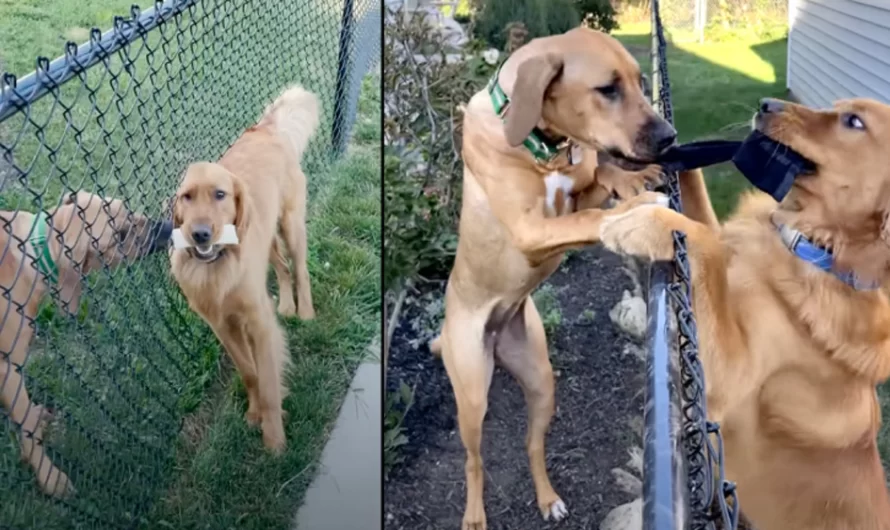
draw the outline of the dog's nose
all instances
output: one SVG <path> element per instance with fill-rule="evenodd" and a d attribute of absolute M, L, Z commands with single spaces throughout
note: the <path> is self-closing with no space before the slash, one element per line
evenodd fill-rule
<path fill-rule="evenodd" d="M 662 120 L 654 129 L 652 135 L 654 144 L 658 153 L 661 153 L 670 147 L 674 145 L 677 137 L 677 131 L 666 121 Z"/>
<path fill-rule="evenodd" d="M 760 112 L 763 114 L 777 113 L 782 111 L 784 107 L 784 103 L 780 100 L 772 98 L 763 98 L 760 102 Z"/>
<path fill-rule="evenodd" d="M 201 224 L 203 225 L 194 225 L 192 232 L 192 238 L 195 244 L 199 245 L 203 245 L 209 242 L 211 238 L 212 234 L 212 230 L 210 226 Z"/>

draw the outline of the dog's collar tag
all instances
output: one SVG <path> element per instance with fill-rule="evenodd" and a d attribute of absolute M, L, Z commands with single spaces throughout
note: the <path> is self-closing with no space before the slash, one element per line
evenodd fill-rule
<path fill-rule="evenodd" d="M 50 282 L 55 283 L 58 281 L 58 269 L 52 257 L 48 237 L 49 223 L 47 215 L 42 211 L 36 214 L 30 232 L 30 236 L 28 240 L 34 249 L 36 256 L 35 264 L 37 269 L 46 276 Z"/>
<path fill-rule="evenodd" d="M 845 283 L 857 290 L 863 291 L 874 290 L 880 286 L 877 282 L 865 282 L 859 279 L 853 271 L 842 273 L 833 269 L 834 259 L 830 251 L 812 242 L 799 231 L 786 225 L 779 225 L 774 222 L 784 245 L 797 257 L 823 270 L 832 274 Z"/>
<path fill-rule="evenodd" d="M 523 141 L 523 146 L 527 148 L 539 164 L 546 164 L 576 144 L 567 140 L 555 142 L 536 126 Z M 510 104 L 510 100 L 498 82 L 499 74 L 504 63 L 501 63 L 489 81 L 487 87 L 495 112 L 502 120 Z M 568 154 L 570 164 L 576 164 L 570 150 Z"/>

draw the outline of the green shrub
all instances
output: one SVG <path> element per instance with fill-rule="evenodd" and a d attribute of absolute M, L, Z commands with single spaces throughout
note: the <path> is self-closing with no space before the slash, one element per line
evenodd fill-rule
<path fill-rule="evenodd" d="M 385 399 L 384 423 L 383 456 L 384 474 L 388 475 L 392 468 L 403 461 L 403 457 L 400 453 L 400 448 L 409 442 L 408 438 L 404 433 L 403 422 L 414 401 L 414 390 L 403 382 L 400 382 L 399 390 L 387 392 Z"/>
<path fill-rule="evenodd" d="M 395 288 L 401 281 L 418 275 L 446 277 L 456 248 L 456 222 L 460 201 L 460 173 L 462 169 L 460 154 L 460 128 L 462 116 L 458 106 L 467 102 L 482 85 L 475 62 L 468 65 L 463 55 L 449 52 L 441 34 L 419 13 L 408 14 L 387 10 L 384 50 L 384 143 L 384 257 L 385 261 L 384 286 L 387 290 Z"/>
<path fill-rule="evenodd" d="M 492 46 L 502 50 L 506 42 L 506 27 L 512 22 L 523 22 L 529 31 L 528 38 L 530 39 L 564 32 L 581 24 L 581 14 L 575 0 L 476 0 L 476 8 L 474 22 L 474 30 L 477 37 L 486 41 Z"/>
<path fill-rule="evenodd" d="M 606 32 L 610 32 L 618 28 L 617 14 L 611 0 L 577 0 L 577 5 L 583 20 L 586 25 L 592 28 Z"/>
<path fill-rule="evenodd" d="M 528 39 L 562 33 L 580 25 L 585 22 L 593 28 L 609 32 L 617 27 L 616 14 L 610 0 L 475 0 L 474 34 L 498 49 L 504 49 L 507 36 L 505 29 L 512 22 L 522 22 L 529 31 Z"/>

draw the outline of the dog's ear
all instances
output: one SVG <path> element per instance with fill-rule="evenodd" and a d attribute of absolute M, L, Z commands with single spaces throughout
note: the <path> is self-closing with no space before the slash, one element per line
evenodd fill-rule
<path fill-rule="evenodd" d="M 233 190 L 236 212 L 234 223 L 239 238 L 243 238 L 250 221 L 252 206 L 244 184 L 236 175 L 232 175 Z"/>
<path fill-rule="evenodd" d="M 180 209 L 180 202 L 177 196 L 173 196 L 165 201 L 164 207 L 164 211 L 167 212 L 169 206 L 172 217 L 172 223 L 174 228 L 179 228 L 182 224 L 183 221 L 182 216 Z"/>
<path fill-rule="evenodd" d="M 559 56 L 554 54 L 544 54 L 527 59 L 519 65 L 516 80 L 514 84 L 509 107 L 506 114 L 504 125 L 506 137 L 509 144 L 514 147 L 519 146 L 537 124 L 541 118 L 544 97 L 547 89 L 562 70 L 563 62 Z"/>

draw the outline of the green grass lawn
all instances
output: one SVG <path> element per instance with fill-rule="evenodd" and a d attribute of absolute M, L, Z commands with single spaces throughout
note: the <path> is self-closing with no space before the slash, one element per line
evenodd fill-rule
<path fill-rule="evenodd" d="M 46 443 L 55 461 L 73 479 L 78 493 L 66 502 L 51 501 L 37 491 L 30 469 L 19 462 L 15 438 L 5 435 L 0 440 L 0 488 L 7 492 L 0 506 L 0 525 L 18 528 L 129 527 L 135 522 L 146 528 L 286 528 L 298 506 L 355 367 L 379 325 L 380 196 L 379 181 L 380 103 L 378 76 L 364 79 L 352 144 L 334 166 L 330 145 L 340 12 L 335 3 L 322 0 L 270 5 L 259 0 L 203 0 L 176 22 L 137 41 L 102 65 L 97 65 L 32 106 L 30 116 L 17 115 L 0 124 L 0 143 L 12 148 L 13 161 L 26 175 L 0 164 L 0 209 L 53 208 L 64 189 L 83 189 L 127 199 L 132 208 L 158 218 L 188 162 L 216 159 L 285 84 L 297 81 L 321 97 L 323 118 L 303 162 L 309 179 L 309 265 L 318 318 L 312 322 L 286 321 L 294 364 L 286 406 L 289 450 L 279 459 L 265 455 L 259 433 L 245 428 L 245 396 L 239 380 L 225 360 L 213 335 L 188 308 L 169 276 L 167 256 L 159 253 L 129 267 L 93 273 L 78 318 L 64 317 L 49 303 L 42 310 L 26 371 L 33 401 L 56 407 Z M 33 70 L 36 56 L 58 57 L 66 41 L 84 42 L 91 27 L 110 28 L 113 14 L 126 15 L 133 1 L 0 0 L 0 67 L 21 77 Z"/>
<path fill-rule="evenodd" d="M 668 63 L 675 123 L 681 143 L 705 139 L 742 139 L 750 130 L 750 121 L 760 98 L 767 97 L 787 98 L 786 79 L 787 40 L 783 39 L 767 41 L 742 40 L 700 44 L 682 37 L 668 47 Z M 730 162 L 704 169 L 712 203 L 721 219 L 733 211 L 740 192 L 751 187 Z M 634 24 L 615 32 L 615 36 L 624 43 L 639 61 L 644 72 L 651 73 L 649 51 L 651 39 L 648 24 Z M 890 468 L 890 383 L 878 388 L 883 411 L 884 421 L 878 440 L 885 467 Z"/>

